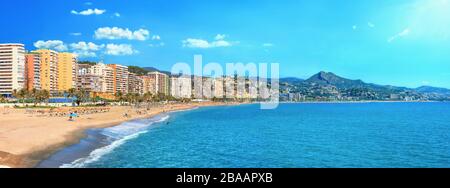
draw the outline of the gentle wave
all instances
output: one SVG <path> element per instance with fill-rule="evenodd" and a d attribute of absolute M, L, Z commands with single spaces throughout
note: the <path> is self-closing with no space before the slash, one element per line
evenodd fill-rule
<path fill-rule="evenodd" d="M 71 163 L 61 165 L 60 168 L 82 168 L 89 164 L 99 160 L 105 155 L 113 151 L 118 147 L 122 145 L 128 141 L 136 138 L 140 135 L 148 132 L 148 127 L 155 123 L 164 122 L 170 118 L 169 114 L 157 120 L 149 119 L 152 121 L 144 120 L 129 122 L 122 123 L 121 125 L 113 127 L 102 129 L 101 134 L 105 136 L 109 139 L 114 140 L 110 144 L 100 148 L 96 149 L 89 154 L 89 156 L 82 158 L 76 160 Z"/>

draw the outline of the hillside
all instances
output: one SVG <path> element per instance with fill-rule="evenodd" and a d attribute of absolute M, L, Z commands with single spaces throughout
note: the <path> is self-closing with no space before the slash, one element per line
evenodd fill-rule
<path fill-rule="evenodd" d="M 430 87 L 426 86 L 414 89 L 403 87 L 389 86 L 366 83 L 361 80 L 354 80 L 341 77 L 333 73 L 322 71 L 303 81 L 293 78 L 280 79 L 281 83 L 281 93 L 300 93 L 304 98 L 314 100 L 322 99 L 323 100 L 450 100 L 450 89 Z"/>

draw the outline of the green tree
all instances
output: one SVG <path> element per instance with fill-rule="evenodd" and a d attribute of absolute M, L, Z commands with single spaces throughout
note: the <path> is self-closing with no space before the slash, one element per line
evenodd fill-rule
<path fill-rule="evenodd" d="M 19 103 L 21 101 L 23 103 L 23 107 L 25 104 L 25 100 L 28 96 L 28 90 L 24 89 L 20 89 L 19 91 L 15 90 L 12 92 L 14 93 L 12 93 L 15 98 L 19 99 Z"/>
<path fill-rule="evenodd" d="M 48 102 L 50 101 L 48 101 L 50 98 L 50 92 L 47 90 L 42 90 L 38 92 L 37 95 L 36 99 L 40 102 L 39 103 L 46 101 L 46 105 L 48 106 Z"/>
<path fill-rule="evenodd" d="M 117 101 L 119 101 L 122 106 L 123 99 L 124 101 L 124 96 L 122 92 L 121 91 L 117 91 L 119 92 L 115 93 L 115 97 Z"/>
<path fill-rule="evenodd" d="M 5 103 L 6 101 L 5 97 L 2 95 L 0 95 L 0 103 Z"/>

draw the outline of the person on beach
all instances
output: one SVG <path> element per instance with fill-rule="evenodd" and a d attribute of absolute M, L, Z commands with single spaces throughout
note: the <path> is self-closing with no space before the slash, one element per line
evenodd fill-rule
<path fill-rule="evenodd" d="M 75 121 L 75 117 L 78 117 L 77 111 L 73 112 L 70 112 L 69 117 L 69 121 Z"/>
<path fill-rule="evenodd" d="M 73 112 L 70 112 L 69 115 L 69 121 L 74 121 L 73 116 Z"/>

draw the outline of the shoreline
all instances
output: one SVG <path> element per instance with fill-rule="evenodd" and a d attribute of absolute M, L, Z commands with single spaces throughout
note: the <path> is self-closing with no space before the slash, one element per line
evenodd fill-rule
<path fill-rule="evenodd" d="M 242 103 L 227 103 L 203 102 L 199 103 L 177 104 L 167 104 L 160 107 L 150 109 L 144 114 L 129 113 L 133 117 L 124 119 L 120 114 L 125 113 L 135 110 L 139 110 L 128 106 L 112 107 L 111 113 L 88 115 L 74 122 L 69 122 L 66 117 L 59 118 L 55 117 L 46 118 L 32 117 L 26 115 L 24 109 L 13 109 L 13 114 L 6 114 L 10 118 L 6 119 L 6 123 L 14 123 L 19 126 L 8 124 L 7 128 L 0 127 L 0 167 L 10 168 L 32 168 L 62 149 L 78 143 L 87 136 L 86 131 L 92 129 L 97 129 L 114 127 L 126 122 L 142 119 L 146 119 L 151 118 L 160 114 L 165 113 L 194 109 L 202 107 L 238 105 Z M 35 132 L 38 136 L 26 139 L 29 143 L 21 141 L 24 137 L 24 135 Z M 40 123 L 47 126 L 41 128 Z M 9 132 L 14 136 L 6 136 Z M 57 128 L 64 128 L 64 130 L 60 130 Z M 1 117 L 6 115 L 0 114 Z M 32 142 L 37 140 L 37 143 Z M 33 124 L 31 127 L 29 124 Z"/>
<path fill-rule="evenodd" d="M 0 108 L 0 119 L 5 119 L 5 127 L 0 125 L 0 168 L 33 168 L 63 149 L 75 145 L 88 136 L 87 131 L 94 129 L 103 129 L 118 126 L 125 122 L 129 122 L 142 119 L 148 119 L 161 114 L 197 109 L 202 107 L 223 106 L 230 106 L 250 104 L 257 104 L 255 103 L 245 103 L 201 102 L 196 103 L 176 104 L 168 104 L 157 107 L 153 107 L 143 115 L 131 114 L 134 117 L 125 119 L 120 115 L 124 112 L 127 112 L 138 109 L 127 106 L 113 106 L 110 114 L 101 114 L 87 115 L 74 122 L 69 122 L 66 117 L 59 118 L 55 117 L 49 117 L 45 118 L 31 117 L 25 113 L 26 109 L 13 109 L 14 113 L 5 115 L 3 113 L 4 109 Z M 346 103 L 376 103 L 380 102 L 384 103 L 387 101 L 369 101 L 347 102 L 333 102 L 280 102 L 280 104 L 299 104 Z M 388 103 L 409 103 L 418 101 L 388 101 Z M 436 101 L 421 101 L 420 103 L 431 103 Z M 23 142 L 22 139 L 31 140 L 30 142 Z M 39 138 L 24 138 L 25 136 L 32 137 L 34 136 Z M 11 125 L 7 123 L 10 122 L 16 123 Z M 60 137 L 56 139 L 54 134 Z M 33 143 L 36 139 L 39 143 Z M 51 132 L 58 129 L 59 131 Z M 51 126 L 46 125 L 51 123 Z M 64 131 L 59 129 L 64 128 Z M 23 134 L 17 134 L 19 132 Z"/>
<path fill-rule="evenodd" d="M 288 101 L 278 102 L 281 104 L 344 104 L 363 103 L 442 103 L 449 102 L 447 101 L 385 101 L 379 100 L 381 101 L 307 101 L 289 102 Z"/>

